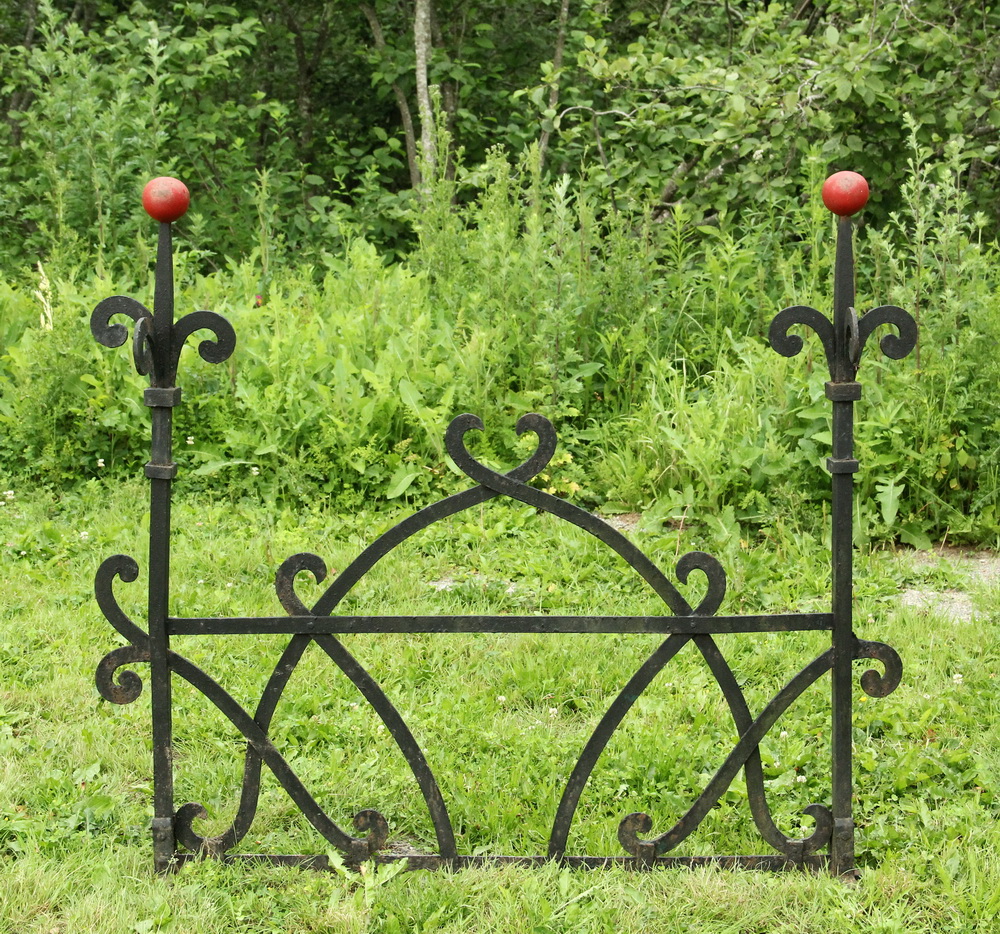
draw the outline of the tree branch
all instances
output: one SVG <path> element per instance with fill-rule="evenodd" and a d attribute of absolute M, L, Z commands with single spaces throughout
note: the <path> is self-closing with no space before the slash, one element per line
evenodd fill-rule
<path fill-rule="evenodd" d="M 400 115 L 403 128 L 411 186 L 415 189 L 420 186 L 421 180 L 417 155 L 415 131 L 411 113 L 405 93 L 397 81 L 393 81 L 391 85 Z M 359 5 L 371 28 L 376 49 L 383 54 L 387 47 L 380 23 L 373 7 L 365 2 Z"/>
<path fill-rule="evenodd" d="M 559 16 L 555 50 L 554 48 L 552 79 L 549 96 L 549 109 L 554 111 L 558 103 L 559 93 L 560 71 L 562 67 L 567 27 L 569 8 L 569 0 L 562 0 Z M 539 141 L 539 173 L 543 170 L 547 150 L 551 133 L 549 129 L 543 129 Z"/>

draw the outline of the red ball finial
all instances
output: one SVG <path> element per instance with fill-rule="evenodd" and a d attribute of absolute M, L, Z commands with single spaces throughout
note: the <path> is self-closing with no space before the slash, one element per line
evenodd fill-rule
<path fill-rule="evenodd" d="M 190 194 L 186 185 L 178 179 L 171 177 L 159 177 L 148 182 L 143 191 L 142 199 L 143 207 L 151 217 L 161 222 L 170 223 L 175 221 L 185 214 L 190 204 Z"/>
<path fill-rule="evenodd" d="M 823 185 L 822 192 L 823 202 L 830 211 L 842 217 L 853 215 L 862 209 L 867 203 L 869 196 L 869 186 L 864 177 L 854 171 L 841 171 L 830 176 Z"/>

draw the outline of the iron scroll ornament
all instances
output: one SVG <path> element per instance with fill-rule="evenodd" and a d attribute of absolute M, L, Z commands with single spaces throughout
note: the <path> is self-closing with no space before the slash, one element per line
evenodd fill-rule
<path fill-rule="evenodd" d="M 847 349 L 847 356 L 856 375 L 859 368 L 861 353 L 869 337 L 879 326 L 888 325 L 896 328 L 897 333 L 884 335 L 878 344 L 885 355 L 893 359 L 903 359 L 914 349 L 917 339 L 916 323 L 910 314 L 898 306 L 884 305 L 872 309 L 859 318 L 854 309 L 849 308 L 847 330 L 843 339 Z M 769 342 L 775 351 L 786 357 L 794 357 L 803 350 L 804 342 L 800 336 L 788 332 L 797 325 L 807 325 L 818 335 L 823 347 L 833 379 L 838 352 L 838 342 L 833 323 L 816 308 L 798 305 L 785 308 L 772 320 L 769 330 Z"/>
<path fill-rule="evenodd" d="M 715 558 L 701 552 L 689 552 L 678 561 L 677 578 L 684 584 L 694 570 L 701 570 L 707 580 L 706 593 L 694 608 L 648 558 L 614 528 L 577 506 L 527 485 L 547 464 L 555 449 L 555 433 L 549 421 L 534 413 L 519 420 L 519 430 L 536 432 L 539 447 L 523 464 L 501 475 L 474 459 L 464 446 L 464 434 L 482 425 L 473 415 L 461 415 L 450 424 L 445 441 L 458 466 L 479 485 L 420 510 L 376 540 L 342 571 L 310 611 L 295 592 L 295 576 L 308 572 L 321 582 L 326 578 L 326 565 L 316 555 L 297 554 L 284 561 L 276 576 L 276 593 L 289 618 L 302 620 L 276 665 L 252 716 L 214 679 L 175 651 L 170 651 L 170 669 L 204 694 L 247 739 L 242 789 L 237 812 L 228 829 L 215 837 L 200 836 L 192 825 L 206 814 L 200 803 L 185 803 L 174 814 L 176 840 L 196 855 L 222 857 L 240 843 L 250 829 L 259 803 L 261 766 L 265 763 L 320 835 L 354 864 L 367 859 L 392 859 L 378 853 L 387 842 L 388 822 L 380 812 L 365 807 L 354 816 L 354 830 L 368 832 L 364 837 L 347 834 L 321 808 L 268 737 L 268 728 L 283 693 L 307 646 L 314 641 L 351 680 L 380 716 L 406 759 L 423 794 L 438 841 L 438 859 L 449 866 L 462 864 L 442 793 L 422 751 L 395 706 L 333 633 L 310 632 L 319 616 L 328 616 L 361 578 L 390 551 L 429 525 L 502 494 L 569 521 L 613 547 L 647 582 L 673 613 L 662 622 L 713 619 L 725 594 L 725 575 Z M 707 788 L 671 830 L 651 841 L 638 838 L 652 827 L 646 814 L 630 814 L 621 821 L 618 839 L 637 864 L 650 865 L 676 847 L 697 827 L 743 768 L 753 817 L 764 839 L 792 864 L 805 864 L 830 840 L 832 824 L 828 807 L 813 803 L 804 812 L 816 820 L 815 831 L 806 839 L 789 838 L 774 825 L 765 795 L 758 743 L 795 699 L 830 668 L 831 651 L 827 651 L 803 669 L 755 719 L 738 682 L 710 633 L 672 632 L 629 681 L 595 729 L 569 779 L 552 828 L 547 859 L 575 861 L 566 855 L 566 840 L 583 787 L 615 728 L 652 680 L 688 641 L 694 641 L 721 687 L 740 739 Z M 122 611 L 113 594 L 113 580 L 135 581 L 139 565 L 129 556 L 116 555 L 103 562 L 96 579 L 98 602 L 107 619 L 131 643 L 110 652 L 98 668 L 98 687 L 103 697 L 117 704 L 134 701 L 142 690 L 139 676 L 123 666 L 149 661 L 148 636 Z M 899 660 L 889 646 L 857 642 L 855 657 L 876 657 L 885 664 L 885 675 L 869 670 L 862 677 L 862 688 L 879 697 L 898 684 Z M 505 617 L 489 618 L 498 627 Z"/>
<path fill-rule="evenodd" d="M 154 353 L 154 314 L 140 302 L 127 296 L 112 296 L 100 302 L 92 313 L 90 327 L 95 340 L 104 346 L 111 348 L 122 346 L 128 340 L 128 329 L 124 324 L 110 322 L 115 315 L 125 315 L 133 319 L 133 361 L 138 374 L 150 376 L 154 386 L 172 386 L 175 380 L 181 351 L 186 340 L 198 330 L 209 330 L 215 334 L 215 340 L 202 340 L 198 347 L 199 354 L 206 362 L 215 364 L 225 362 L 235 350 L 236 336 L 231 324 L 225 318 L 212 311 L 194 311 L 173 323 L 165 353 L 158 355 Z M 158 367 L 157 363 L 162 357 L 163 365 Z"/>
<path fill-rule="evenodd" d="M 759 751 L 759 744 L 778 719 L 802 693 L 832 667 L 833 650 L 829 649 L 800 671 L 770 702 L 756 719 L 752 720 L 742 694 L 734 680 L 719 675 L 721 656 L 709 664 L 722 687 L 740 735 L 740 740 L 689 811 L 668 831 L 652 840 L 640 839 L 638 835 L 652 830 L 652 821 L 646 813 L 629 814 L 621 823 L 618 834 L 622 846 L 635 856 L 648 862 L 674 848 L 694 830 L 725 793 L 739 769 L 744 768 L 751 812 L 758 829 L 766 841 L 790 859 L 800 861 L 830 843 L 834 821 L 829 807 L 821 804 L 809 804 L 804 813 L 815 820 L 815 831 L 805 839 L 789 839 L 773 824 L 765 798 Z M 873 697 L 885 697 L 897 688 L 902 676 L 902 663 L 896 651 L 886 644 L 855 639 L 853 659 L 875 658 L 885 666 L 884 674 L 870 668 L 862 674 L 860 682 L 864 692 Z"/>

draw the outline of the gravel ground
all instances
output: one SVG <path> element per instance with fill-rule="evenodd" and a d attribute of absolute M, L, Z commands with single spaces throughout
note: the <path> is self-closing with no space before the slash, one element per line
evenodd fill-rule
<path fill-rule="evenodd" d="M 900 553 L 899 558 L 915 569 L 936 569 L 943 564 L 965 579 L 965 583 L 958 588 L 936 589 L 912 588 L 905 589 L 901 595 L 901 602 L 903 606 L 932 610 L 955 620 L 970 619 L 976 612 L 969 593 L 979 587 L 995 584 L 1000 580 L 1000 554 L 987 551 L 976 551 L 945 546 L 927 552 L 913 551 Z"/>

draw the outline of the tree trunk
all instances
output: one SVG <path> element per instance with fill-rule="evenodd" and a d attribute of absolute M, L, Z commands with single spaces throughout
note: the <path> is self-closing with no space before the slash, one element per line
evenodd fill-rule
<path fill-rule="evenodd" d="M 324 7 L 318 24 L 316 37 L 312 50 L 308 49 L 303 21 L 296 18 L 295 12 L 286 0 L 280 3 L 281 14 L 287 28 L 292 35 L 298 73 L 297 78 L 297 106 L 300 122 L 299 142 L 301 150 L 311 159 L 314 140 L 314 108 L 313 85 L 316 73 L 325 51 L 329 36 L 329 10 Z"/>
<path fill-rule="evenodd" d="M 406 96 L 398 82 L 393 81 L 391 86 L 395 97 L 403 128 L 409 173 L 412 188 L 417 189 L 421 183 L 421 177 L 418 163 L 415 132 L 412 116 Z M 387 47 L 381 26 L 373 6 L 363 2 L 359 7 L 367 19 L 371 28 L 376 48 L 382 53 Z"/>
<path fill-rule="evenodd" d="M 416 0 L 414 22 L 414 43 L 416 58 L 416 82 L 418 109 L 421 125 L 421 151 L 429 175 L 433 176 L 436 164 L 436 155 L 434 137 L 434 118 L 431 102 L 428 78 L 428 69 L 432 45 L 431 30 L 431 0 Z"/>
<path fill-rule="evenodd" d="M 33 93 L 29 87 L 14 89 L 3 105 L 4 117 L 10 128 L 15 147 L 20 147 L 22 140 L 22 128 L 20 122 L 11 116 L 11 112 L 23 112 L 30 106 L 34 98 Z M 37 21 L 38 10 L 36 0 L 29 0 L 25 5 L 25 32 L 24 39 L 21 44 L 26 51 L 30 51 L 33 47 Z"/>
<path fill-rule="evenodd" d="M 441 157 L 444 162 L 444 177 L 450 181 L 455 179 L 455 161 L 452 157 L 457 148 L 454 136 L 454 131 L 459 98 L 457 84 L 453 81 L 441 81 L 440 85 L 441 95 L 440 101 L 446 118 L 446 125 L 448 132 L 448 151 Z M 433 7 L 431 13 L 431 31 L 433 47 L 445 50 L 448 46 Z M 461 49 L 463 45 L 464 23 L 463 28 L 453 45 L 454 48 Z"/>
<path fill-rule="evenodd" d="M 556 41 L 553 58 L 553 77 L 549 95 L 549 110 L 555 110 L 559 97 L 559 72 L 562 66 L 565 44 L 569 7 L 569 0 L 562 0 L 559 17 Z M 543 129 L 539 142 L 539 172 L 543 169 L 551 132 L 547 129 Z"/>

